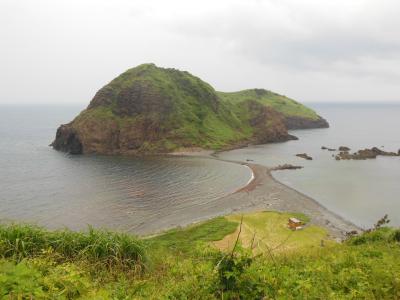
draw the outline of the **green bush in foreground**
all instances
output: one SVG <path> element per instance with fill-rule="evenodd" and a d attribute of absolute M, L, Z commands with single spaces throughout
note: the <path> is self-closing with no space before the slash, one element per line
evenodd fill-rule
<path fill-rule="evenodd" d="M 139 241 L 132 238 L 133 243 L 141 245 L 141 256 L 146 257 L 151 266 L 143 272 L 132 274 L 128 268 L 109 269 L 105 268 L 94 270 L 92 266 L 104 261 L 106 254 L 82 254 L 77 250 L 62 250 L 71 248 L 60 246 L 71 241 L 76 249 L 91 247 L 85 242 L 78 242 L 66 233 L 46 231 L 35 227 L 23 226 L 20 231 L 16 225 L 1 227 L 0 240 L 1 254 L 4 258 L 0 260 L 0 299 L 8 299 L 12 296 L 16 299 L 58 299 L 400 299 L 400 255 L 399 230 L 388 228 L 381 228 L 350 239 L 342 244 L 285 253 L 266 253 L 256 256 L 239 244 L 232 253 L 221 253 L 209 243 L 235 231 L 237 224 L 224 218 L 217 218 L 189 228 L 169 231 L 165 234 Z M 92 237 L 92 242 L 101 238 L 111 243 L 97 242 L 105 247 L 124 249 L 110 242 L 118 240 L 113 233 L 92 231 L 99 236 L 96 240 Z M 54 236 L 58 236 L 58 248 L 53 246 L 59 256 L 54 256 L 51 251 L 40 252 L 56 240 Z M 78 233 L 88 236 L 77 238 L 87 241 L 89 233 Z M 111 250 L 102 250 L 98 253 L 111 253 Z M 25 251 L 21 250 L 21 243 L 25 243 Z"/>
<path fill-rule="evenodd" d="M 141 267 L 146 261 L 145 249 L 142 242 L 130 235 L 122 233 L 116 233 L 100 230 L 96 230 L 90 227 L 88 232 L 76 232 L 68 230 L 64 230 L 50 231 L 37 226 L 25 225 L 11 224 L 9 225 L 0 225 L 0 257 L 7 258 L 13 258 L 19 261 L 25 258 L 31 258 L 43 255 L 47 253 L 55 253 L 60 260 L 76 260 L 83 259 L 91 262 L 124 267 Z"/>

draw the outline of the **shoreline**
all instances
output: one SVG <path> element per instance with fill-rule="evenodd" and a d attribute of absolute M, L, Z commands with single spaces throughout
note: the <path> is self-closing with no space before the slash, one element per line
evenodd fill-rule
<path fill-rule="evenodd" d="M 331 211 L 314 199 L 277 180 L 273 177 L 271 168 L 265 166 L 242 161 L 226 160 L 218 157 L 216 152 L 204 150 L 186 152 L 172 153 L 169 155 L 188 157 L 198 157 L 218 160 L 225 162 L 238 164 L 249 167 L 253 175 L 246 185 L 227 195 L 217 199 L 214 203 L 205 207 L 197 207 L 196 211 L 186 211 L 187 216 L 179 216 L 177 220 L 172 221 L 164 220 L 168 223 L 163 226 L 156 226 L 152 228 L 143 228 L 144 235 L 148 234 L 152 235 L 161 233 L 173 228 L 177 228 L 186 226 L 210 219 L 215 217 L 241 213 L 261 211 L 294 212 L 304 213 L 312 219 L 308 224 L 313 224 L 327 229 L 329 237 L 339 241 L 345 238 L 345 233 L 354 230 L 359 231 L 363 230 L 351 222 Z"/>

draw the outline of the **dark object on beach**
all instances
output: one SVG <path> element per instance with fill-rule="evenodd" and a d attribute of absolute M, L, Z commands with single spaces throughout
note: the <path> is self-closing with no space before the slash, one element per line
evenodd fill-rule
<path fill-rule="evenodd" d="M 374 147 L 370 149 L 359 150 L 359 151 L 352 154 L 347 151 L 343 151 L 336 155 L 335 159 L 338 160 L 351 160 L 349 159 L 357 160 L 374 159 L 378 156 L 400 156 L 400 149 L 397 153 L 384 151 L 376 147 Z"/>
<path fill-rule="evenodd" d="M 253 161 L 255 160 L 250 159 L 246 159 L 247 162 Z"/>
<path fill-rule="evenodd" d="M 337 149 L 339 149 L 339 151 L 343 151 L 346 152 L 352 150 L 348 147 L 345 146 L 341 146 Z"/>
<path fill-rule="evenodd" d="M 276 167 L 272 168 L 272 170 L 292 170 L 301 169 L 304 167 L 302 166 L 296 166 L 289 164 L 282 164 L 284 165 L 279 165 Z"/>
<path fill-rule="evenodd" d="M 296 154 L 297 157 L 299 157 L 303 158 L 307 160 L 312 160 L 312 157 L 309 156 L 305 153 L 301 153 L 303 154 Z"/>
<path fill-rule="evenodd" d="M 337 151 L 337 150 L 333 148 L 330 148 L 323 146 L 320 148 L 323 150 L 333 151 Z"/>

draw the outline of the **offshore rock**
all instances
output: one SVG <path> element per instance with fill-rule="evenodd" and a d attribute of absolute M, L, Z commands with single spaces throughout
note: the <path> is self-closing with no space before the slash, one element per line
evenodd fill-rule
<path fill-rule="evenodd" d="M 343 151 L 341 152 L 337 155 L 335 157 L 336 160 L 359 160 L 374 159 L 378 156 L 400 156 L 400 151 L 396 152 L 398 153 L 384 151 L 376 147 L 372 147 L 374 148 L 360 150 L 352 154 L 347 151 Z"/>
<path fill-rule="evenodd" d="M 337 149 L 340 151 L 346 152 L 351 150 L 349 147 L 345 146 L 341 146 Z"/>
<path fill-rule="evenodd" d="M 278 166 L 271 169 L 271 170 L 275 171 L 276 170 L 294 170 L 301 169 L 304 167 L 302 166 L 297 166 L 289 164 L 284 164 L 282 165 L 278 165 Z"/>
<path fill-rule="evenodd" d="M 313 158 L 305 153 L 301 153 L 303 154 L 296 154 L 297 157 L 303 158 L 307 160 L 312 160 Z"/>

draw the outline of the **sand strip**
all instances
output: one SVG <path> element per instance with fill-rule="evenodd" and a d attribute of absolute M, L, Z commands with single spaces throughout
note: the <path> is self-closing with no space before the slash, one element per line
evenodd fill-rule
<path fill-rule="evenodd" d="M 277 181 L 271 174 L 271 170 L 265 166 L 237 161 L 232 161 L 220 159 L 208 151 L 203 152 L 189 153 L 188 156 L 206 157 L 210 159 L 214 159 L 248 166 L 253 171 L 253 178 L 249 181 L 247 185 L 233 193 L 201 206 L 188 207 L 184 209 L 178 214 L 166 215 L 161 218 L 153 220 L 133 229 L 135 233 L 143 235 L 156 233 L 170 228 L 183 226 L 215 217 L 234 213 L 262 211 L 268 210 L 286 212 L 300 212 L 309 216 L 313 224 L 327 228 L 329 233 L 332 238 L 340 239 L 344 238 L 346 232 L 354 230 L 361 230 L 357 226 L 330 211 L 313 199 Z M 182 152 L 177 155 L 186 156 L 187 153 Z"/>

